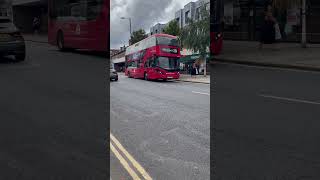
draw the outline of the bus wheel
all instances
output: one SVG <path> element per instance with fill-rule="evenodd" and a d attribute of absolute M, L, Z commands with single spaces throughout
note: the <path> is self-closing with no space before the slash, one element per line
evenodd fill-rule
<path fill-rule="evenodd" d="M 64 39 L 63 34 L 60 30 L 57 35 L 57 45 L 59 50 L 61 51 L 65 51 L 66 49 L 64 45 Z"/>
<path fill-rule="evenodd" d="M 149 80 L 148 73 L 145 72 L 144 75 L 144 79 L 148 81 Z"/>
<path fill-rule="evenodd" d="M 131 78 L 130 72 L 128 72 L 128 78 Z"/>

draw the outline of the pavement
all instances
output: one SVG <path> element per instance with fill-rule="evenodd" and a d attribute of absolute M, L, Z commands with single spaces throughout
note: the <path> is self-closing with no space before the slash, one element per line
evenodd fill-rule
<path fill-rule="evenodd" d="M 48 43 L 48 38 L 47 34 L 23 34 L 24 39 L 27 41 L 35 42 L 40 43 Z"/>
<path fill-rule="evenodd" d="M 15 63 L 9 58 L 1 58 L 0 65 L 0 149 L 0 179 L 9 180 L 21 179 L 26 180 L 81 179 L 96 180 L 109 179 L 107 164 L 108 152 L 107 143 L 108 135 L 107 130 L 108 124 L 106 111 L 105 66 L 105 57 L 78 51 L 70 52 L 59 52 L 56 47 L 41 43 L 36 43 L 27 41 L 27 58 L 25 62 Z"/>
<path fill-rule="evenodd" d="M 252 41 L 231 41 L 225 40 L 224 43 L 223 52 L 215 57 L 215 60 L 211 61 L 212 64 L 215 61 L 242 64 L 255 65 L 286 68 L 308 70 L 316 71 L 320 71 L 320 44 L 308 44 L 308 48 L 302 48 L 300 44 L 296 43 L 280 43 L 269 45 L 265 45 L 263 49 L 261 50 L 258 49 L 258 42 Z"/>
<path fill-rule="evenodd" d="M 193 77 L 192 78 L 190 74 L 180 74 L 180 77 L 178 81 L 190 82 L 199 83 L 210 84 L 210 75 L 205 75 L 207 76 L 202 75 L 198 75 Z"/>
<path fill-rule="evenodd" d="M 206 180 L 210 179 L 210 84 L 175 81 L 148 81 L 129 78 L 120 73 L 119 76 L 119 81 L 110 83 L 110 130 L 115 139 L 122 144 L 123 148 L 112 139 L 112 143 L 136 173 L 140 177 L 142 173 L 138 171 L 137 165 L 124 153 L 124 149 L 138 162 L 148 175 L 154 179 L 165 180 L 169 179 Z M 112 180 L 118 173 L 123 171 L 123 167 L 117 170 L 118 165 L 116 163 L 111 174 Z"/>
<path fill-rule="evenodd" d="M 252 66 L 222 63 L 217 63 L 215 66 L 211 67 L 214 71 L 213 89 L 211 92 L 211 102 L 213 107 L 212 114 L 212 130 L 215 134 L 212 148 L 214 149 L 213 155 L 215 166 L 213 179 L 220 180 L 314 180 L 320 179 L 320 146 L 319 141 L 320 133 L 319 129 L 320 125 L 320 84 L 320 74 L 319 72 Z"/>

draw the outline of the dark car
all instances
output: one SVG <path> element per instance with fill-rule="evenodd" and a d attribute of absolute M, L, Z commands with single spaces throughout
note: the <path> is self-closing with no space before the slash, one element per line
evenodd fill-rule
<path fill-rule="evenodd" d="M 115 69 L 114 70 L 114 66 L 112 62 L 110 65 L 110 80 L 113 80 L 118 81 L 118 75 Z"/>
<path fill-rule="evenodd" d="M 0 17 L 0 56 L 14 55 L 16 61 L 23 61 L 25 60 L 26 52 L 25 43 L 24 39 L 19 30 L 13 23 L 11 19 L 8 17 Z"/>

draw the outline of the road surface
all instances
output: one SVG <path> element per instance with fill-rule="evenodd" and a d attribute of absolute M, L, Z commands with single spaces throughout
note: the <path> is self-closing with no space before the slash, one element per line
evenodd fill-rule
<path fill-rule="evenodd" d="M 107 170 L 106 130 L 108 124 L 105 112 L 106 106 L 105 76 L 105 63 L 106 58 L 79 52 L 68 52 L 64 53 L 57 51 L 55 47 L 42 43 L 35 43 L 27 42 L 27 58 L 25 62 L 17 63 L 11 63 L 8 58 L 1 58 L 0 67 L 0 165 L 0 179 L 22 179 L 26 180 L 61 179 L 108 179 Z"/>
<path fill-rule="evenodd" d="M 148 81 L 137 79 L 129 79 L 120 73 L 118 82 L 111 82 L 110 89 L 110 121 L 111 134 L 120 145 L 111 139 L 112 144 L 129 165 L 138 177 L 145 179 L 151 178 L 159 180 L 180 179 L 190 179 L 206 180 L 210 178 L 210 94 L 210 85 L 185 82 L 160 82 Z M 124 174 L 120 178 L 127 179 L 133 178 L 132 177 L 111 150 L 111 164 L 115 166 L 111 172 L 112 179 L 119 178 L 119 174 Z M 133 163 L 118 146 L 122 146 L 137 163 Z M 146 176 L 142 177 L 143 172 L 139 171 L 139 166 L 145 170 Z"/>
<path fill-rule="evenodd" d="M 214 138 L 214 146 L 216 150 L 212 154 L 215 160 L 215 174 L 214 178 L 217 180 L 229 180 L 233 179 L 242 180 L 272 180 L 276 179 L 287 180 L 297 179 L 302 180 L 313 180 L 320 179 L 320 145 L 319 141 L 320 135 L 320 73 L 303 71 L 277 69 L 273 69 L 262 67 L 251 67 L 240 65 L 216 64 L 212 69 L 214 79 L 212 97 L 214 128 L 216 136 Z"/>

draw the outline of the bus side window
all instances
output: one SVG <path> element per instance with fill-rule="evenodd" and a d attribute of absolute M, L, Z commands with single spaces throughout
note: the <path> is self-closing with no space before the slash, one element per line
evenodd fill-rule
<path fill-rule="evenodd" d="M 151 67 L 151 63 L 150 65 L 151 61 L 151 58 L 149 57 L 146 62 L 145 65 L 145 67 Z"/>
<path fill-rule="evenodd" d="M 152 67 L 152 61 L 153 61 L 151 56 L 148 61 L 149 67 Z"/>
<path fill-rule="evenodd" d="M 155 56 L 154 56 L 150 59 L 152 59 L 152 67 L 156 67 L 157 65 L 157 61 Z"/>

